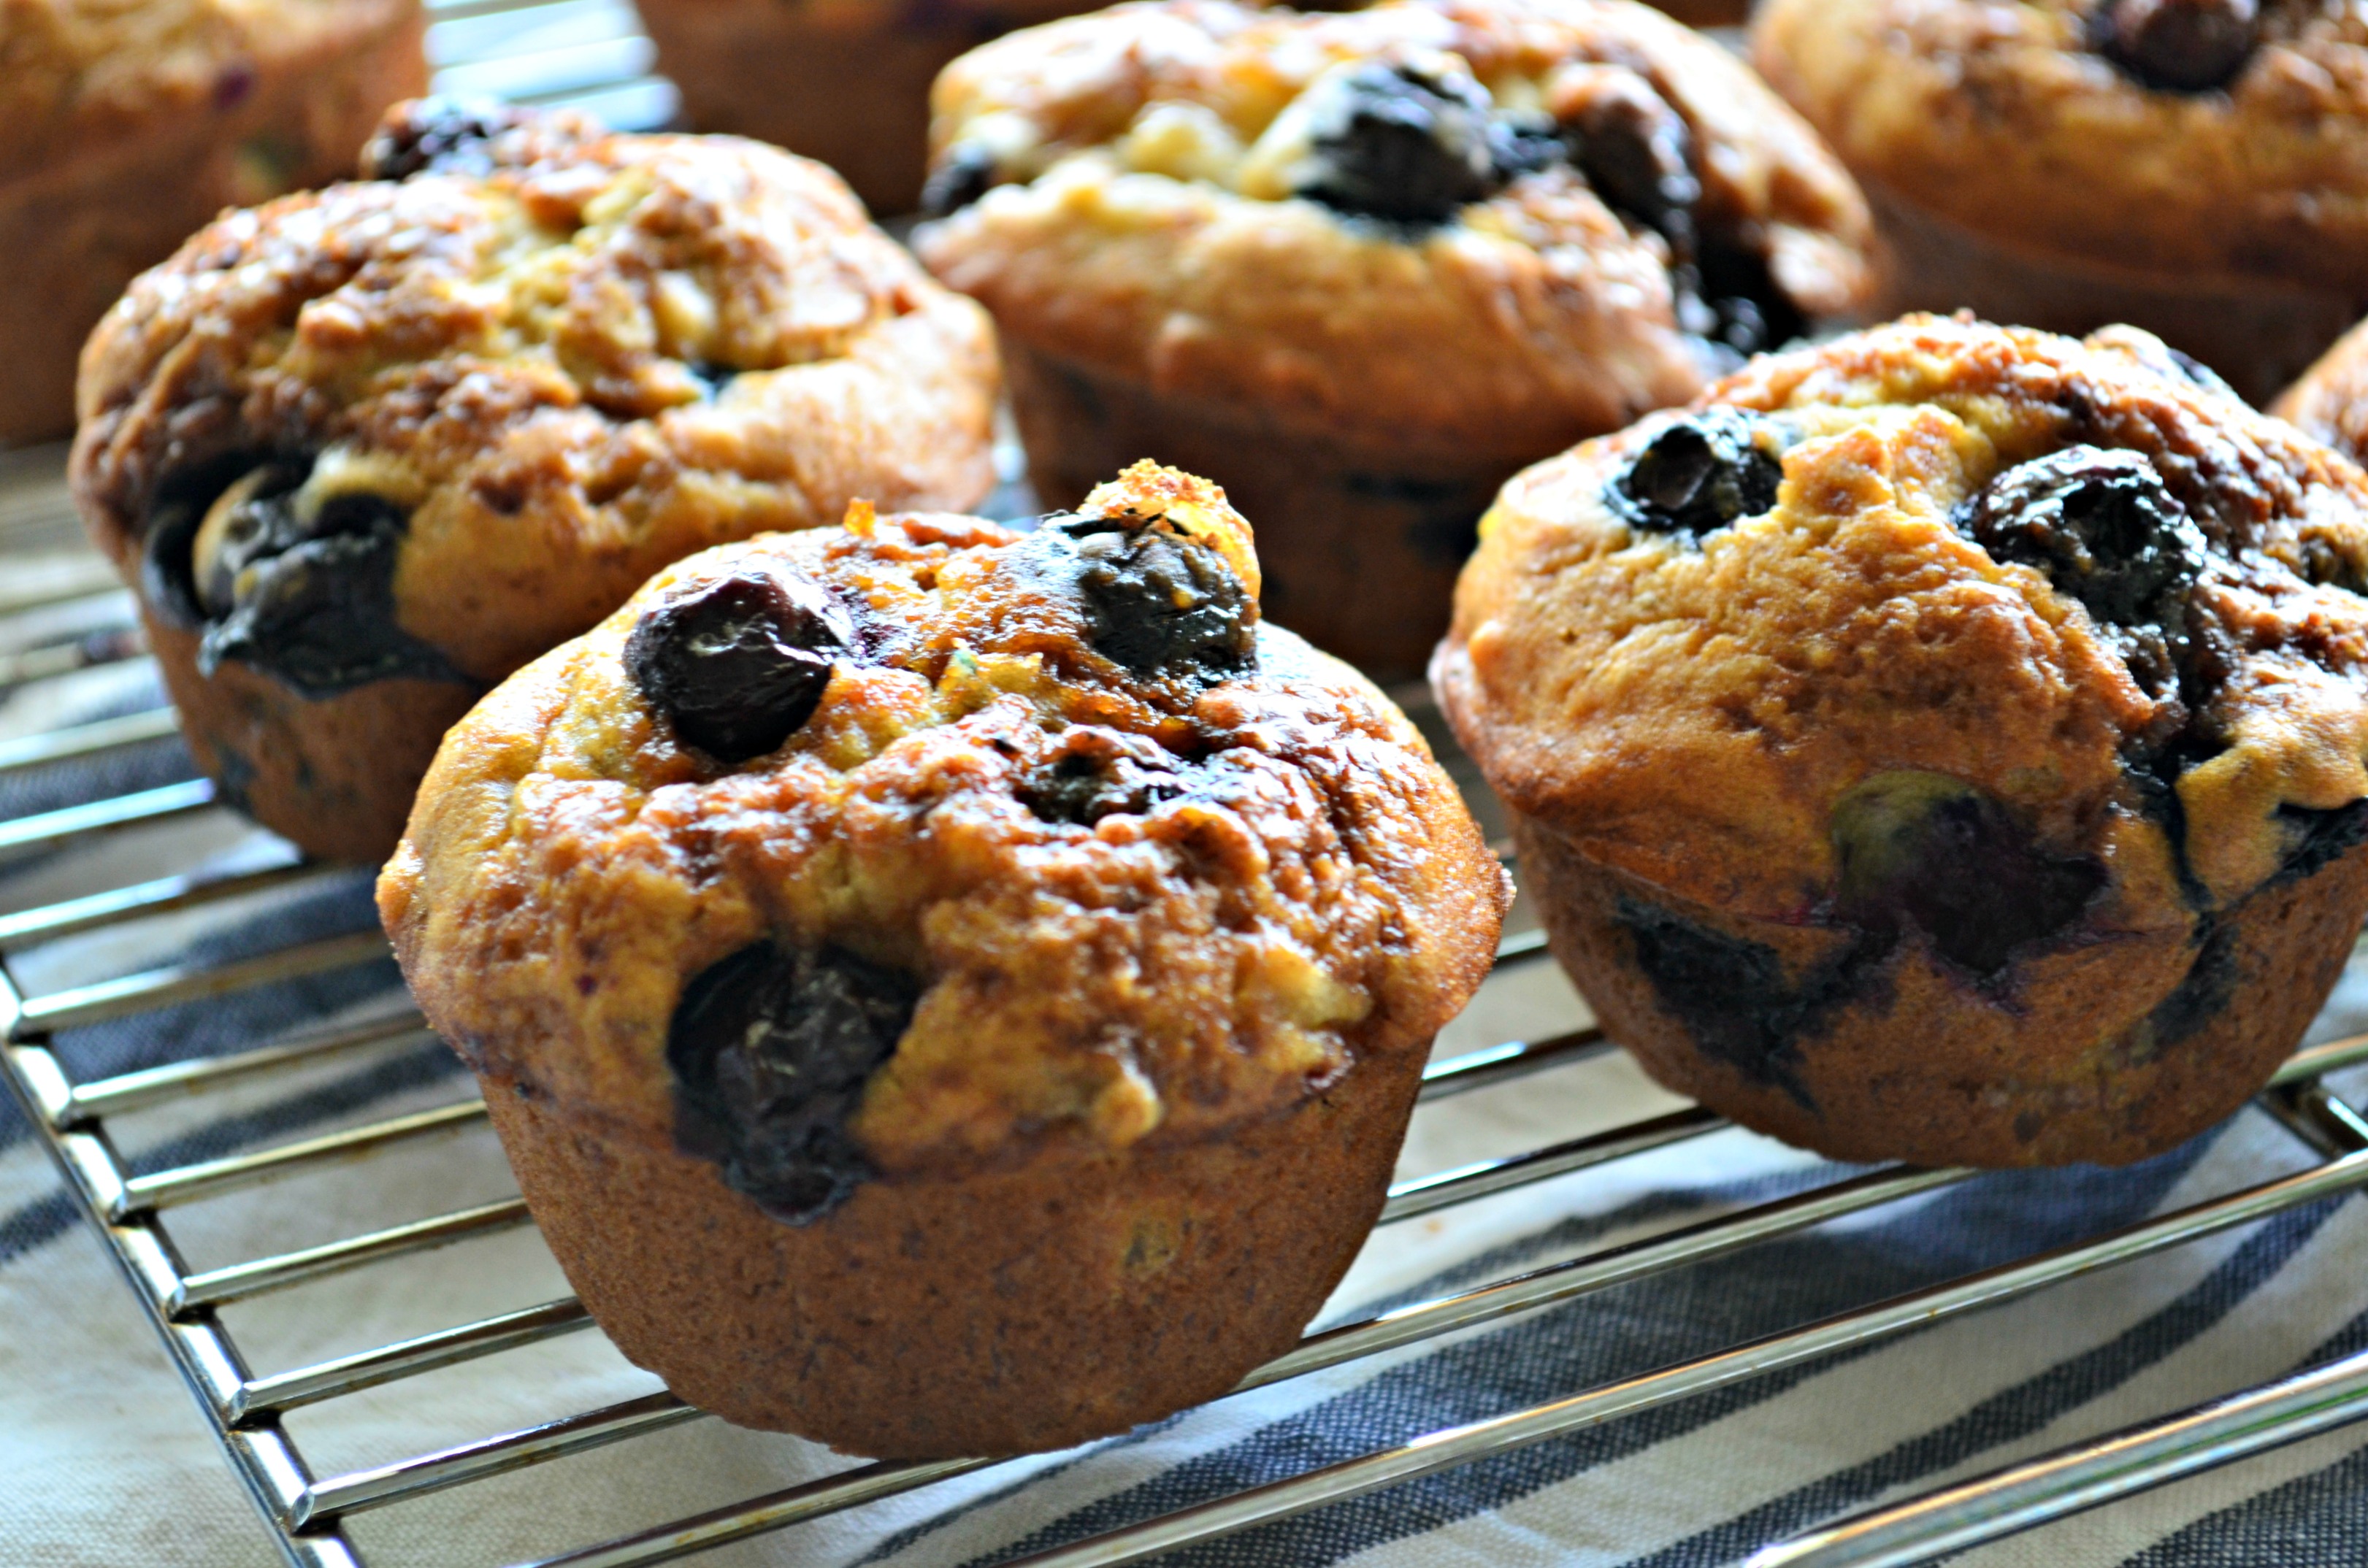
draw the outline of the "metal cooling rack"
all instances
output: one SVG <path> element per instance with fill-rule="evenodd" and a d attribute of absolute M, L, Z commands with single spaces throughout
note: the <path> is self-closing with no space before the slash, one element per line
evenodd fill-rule
<path fill-rule="evenodd" d="M 51 1045 L 57 1034 L 384 960 L 387 945 L 375 932 L 315 938 L 252 958 L 159 969 L 39 994 L 20 985 L 18 956 L 65 938 L 125 929 L 336 873 L 289 863 L 141 881 L 0 916 L 0 1069 L 166 1346 L 289 1562 L 302 1568 L 361 1568 L 345 1525 L 357 1515 L 641 1437 L 703 1417 L 663 1391 L 345 1473 L 317 1474 L 281 1421 L 285 1412 L 472 1362 L 491 1380 L 504 1353 L 592 1326 L 578 1302 L 564 1298 L 258 1378 L 220 1316 L 223 1306 L 364 1269 L 399 1294 L 404 1262 L 433 1249 L 532 1223 L 516 1198 L 193 1273 L 167 1230 L 166 1211 L 271 1184 L 274 1222 L 312 1218 L 327 1173 L 483 1120 L 483 1103 L 469 1098 L 246 1153 L 135 1174 L 110 1138 L 108 1119 L 180 1099 L 286 1081 L 327 1060 L 429 1039 L 417 1014 L 76 1083 Z M 2325 1074 L 2368 1060 L 2368 1034 L 2302 1051 L 2260 1101 L 2317 1156 L 2311 1168 L 2066 1246 L 1528 1409 L 1463 1426 L 1024 1559 L 1030 1568 L 1130 1562 L 1879 1341 L 2368 1185 L 2368 1122 L 2320 1083 Z M 2368 1416 L 2368 1357 L 2362 1355 L 1764 1549 L 1751 1568 L 1904 1564 L 1978 1543 Z M 1260 1386 L 1553 1305 L 1960 1183 L 1973 1172 L 1889 1167 L 1314 1334 L 1244 1384 Z M 676 103 L 625 0 L 449 0 L 429 39 L 442 88 L 586 107 L 623 127 L 664 124 Z M 51 451 L 0 456 L 0 694 L 142 657 L 111 574 L 75 540 Z M 921 1464 L 875 1462 L 549 1558 L 532 1568 L 622 1568 L 670 1560 L 901 1495 L 996 1465 L 987 1459 Z M 1390 1193 L 1383 1226 L 1707 1135 L 1727 1124 L 1690 1107 L 1580 1138 L 1402 1183 Z M 90 800 L 0 822 L 0 864 L 216 811 L 201 778 Z M 0 742 L 0 784 L 68 760 L 98 761 L 172 734 L 170 711 L 156 709 Z M 1609 1051 L 1597 1031 L 1585 1029 L 1449 1057 L 1426 1074 L 1425 1104 Z M 1532 931 L 1508 938 L 1499 969 L 1539 961 L 1543 947 Z"/>
<path fill-rule="evenodd" d="M 302 1568 L 360 1568 L 343 1526 L 352 1516 L 652 1434 L 702 1416 L 662 1392 L 349 1472 L 317 1475 L 280 1420 L 284 1413 L 592 1327 L 575 1299 L 557 1300 L 257 1378 L 217 1309 L 358 1269 L 382 1270 L 383 1290 L 402 1291 L 402 1263 L 430 1249 L 532 1223 L 516 1198 L 194 1273 L 183 1261 L 164 1217 L 171 1210 L 278 1182 L 275 1214 L 305 1215 L 308 1178 L 483 1119 L 473 1097 L 233 1156 L 135 1175 L 108 1135 L 108 1119 L 175 1100 L 283 1079 L 341 1054 L 429 1039 L 417 1014 L 77 1084 L 51 1044 L 56 1034 L 385 959 L 376 932 L 321 937 L 237 960 L 155 970 L 29 995 L 17 981 L 16 957 L 48 943 L 191 912 L 338 872 L 292 862 L 231 873 L 170 875 L 0 916 L 0 1066 L 90 1222 L 112 1253 L 290 1562 Z M 2368 1122 L 2319 1084 L 2324 1074 L 2368 1060 L 2368 1034 L 2305 1050 L 2284 1066 L 2262 1102 L 2318 1156 L 2315 1166 L 2102 1235 L 1554 1402 L 1426 1437 L 1022 1560 L 1032 1568 L 1082 1568 L 1136 1561 L 1907 1332 L 2368 1184 Z M 2368 1415 L 2368 1357 L 2355 1358 L 1766 1550 L 1754 1568 L 1905 1563 L 1990 1539 Z M 1245 1381 L 1254 1388 L 1575 1299 L 1967 1180 L 1973 1171 L 1886 1168 L 1861 1174 L 1724 1216 L 1316 1333 Z M 102 626 L 5 655 L 17 688 L 142 654 L 121 624 L 125 600 L 95 556 L 55 549 L 71 528 L 52 455 L 17 458 L 15 483 L 0 472 L 0 544 L 12 528 L 40 534 L 52 547 L 0 577 L 0 611 L 21 618 L 80 606 Z M 985 1460 L 871 1464 L 549 1558 L 532 1568 L 615 1568 L 668 1561 L 993 1467 Z M 1705 1135 L 1727 1124 L 1691 1108 L 1398 1185 L 1389 1195 L 1383 1226 Z M 0 858 L 85 846 L 105 835 L 213 811 L 211 786 L 200 778 L 0 821 Z M 1426 1073 L 1426 1104 L 1608 1051 L 1595 1029 L 1452 1055 Z M 159 709 L 0 744 L 0 780 L 65 759 L 91 759 L 171 734 L 170 711 Z M 1506 940 L 1499 968 L 1539 961 L 1542 944 L 1533 931 Z"/>

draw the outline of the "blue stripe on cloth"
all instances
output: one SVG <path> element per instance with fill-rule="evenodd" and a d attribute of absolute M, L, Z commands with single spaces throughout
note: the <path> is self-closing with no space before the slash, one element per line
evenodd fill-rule
<path fill-rule="evenodd" d="M 290 979 L 64 1032 L 52 1042 L 63 1064 L 76 1082 L 252 1047 L 401 987 L 400 975 L 390 959 Z M 224 962 L 311 939 L 370 928 L 376 919 L 368 874 L 358 872 L 355 877 L 291 899 L 190 943 L 171 960 L 199 965 Z M 20 1120 L 0 1117 L 0 1148 L 7 1147 L 31 1131 Z"/>
<path fill-rule="evenodd" d="M 0 775 L 0 821 L 38 814 L 157 788 L 196 778 L 198 769 L 178 736 L 137 744 L 95 756 L 60 761 Z M 67 846 L 24 855 L 7 864 L 12 872 L 73 851 Z M 143 711 L 155 706 L 152 699 L 122 704 L 123 714 L 102 712 L 77 717 L 77 723 Z"/>
<path fill-rule="evenodd" d="M 2126 1560 L 2121 1568 L 2323 1568 L 2361 1563 L 2367 1555 L 2361 1543 L 2368 1538 L 2368 1449 L 2359 1449 L 2332 1464 L 2199 1518 Z M 2368 1350 L 2368 1312 L 2362 1312 L 2314 1349 L 2297 1370 Z"/>
<path fill-rule="evenodd" d="M 2273 1217 L 2188 1291 L 2112 1339 L 1991 1395 L 1952 1420 L 1861 1463 L 1849 1467 L 1652 1553 L 1631 1560 L 1625 1568 L 1710 1568 L 1733 1562 L 1773 1539 L 1796 1532 L 1897 1485 L 1936 1474 L 1978 1454 L 2040 1431 L 2060 1415 L 2100 1396 L 2182 1347 L 2226 1316 L 2297 1255 L 2344 1199 L 2338 1198 Z"/>
<path fill-rule="evenodd" d="M 1995 1173 L 1947 1192 L 1886 1222 L 1798 1236 L 1574 1302 L 1386 1369 L 1357 1387 L 1052 1522 L 975 1563 L 1051 1548 L 1265 1483 L 1346 1460 L 1448 1425 L 1482 1419 L 1721 1350 L 1736 1343 L 2134 1222 L 2151 1212 L 2218 1134 L 2216 1129 L 2178 1150 L 2130 1168 Z M 1772 1397 L 1862 1349 L 1838 1355 L 1170 1555 L 1164 1562 L 1221 1568 L 1282 1562 L 1311 1568 L 1394 1540 L 1421 1535 L 1681 1435 Z"/>
<path fill-rule="evenodd" d="M 279 1100 L 255 1111 L 218 1120 L 148 1150 L 127 1162 L 137 1175 L 221 1156 L 261 1142 L 298 1133 L 397 1094 L 450 1078 L 464 1070 L 459 1059 L 439 1042 L 387 1060 L 304 1093 Z M 63 1187 L 0 1217 L 0 1267 L 70 1228 L 78 1211 Z M 29 1133 L 12 1099 L 0 1098 L 0 1119 L 17 1137 Z"/>

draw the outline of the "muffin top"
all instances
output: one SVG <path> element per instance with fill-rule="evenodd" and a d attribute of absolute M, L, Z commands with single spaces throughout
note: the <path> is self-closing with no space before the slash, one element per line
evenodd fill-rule
<path fill-rule="evenodd" d="M 135 282 L 85 349 L 71 481 L 93 535 L 142 584 L 150 611 L 203 631 L 200 665 L 242 658 L 312 697 L 396 675 L 490 681 L 607 614 L 660 565 L 723 540 L 834 521 L 857 494 L 896 506 L 969 506 L 990 488 L 989 427 L 996 379 L 990 327 L 976 307 L 933 284 L 824 167 L 741 139 L 607 134 L 583 118 L 423 100 L 396 108 L 362 156 L 366 179 L 227 214 Z"/>
<path fill-rule="evenodd" d="M 1695 403 L 1531 468 L 1510 483 L 1487 518 L 1433 674 L 1459 733 L 1508 801 L 1595 859 L 1702 903 L 1770 919 L 1818 923 L 1943 886 L 1982 889 L 1964 950 L 1989 962 L 2084 915 L 2091 933 L 2182 926 L 2283 874 L 2304 874 L 2362 835 L 2368 774 L 2368 474 L 2282 422 L 2253 412 L 2144 333 L 2112 327 L 2083 343 L 1962 319 L 1917 318 L 1751 364 Z"/>
<path fill-rule="evenodd" d="M 2272 279 L 2356 291 L 2368 284 L 2368 18 L 2357 7 L 2296 0 L 1770 0 L 1755 21 L 1754 58 L 1766 77 L 1818 127 L 1860 178 L 1988 236 L 2056 256 L 2160 274 Z"/>
<path fill-rule="evenodd" d="M 1795 335 L 1805 321 L 1850 311 L 1866 296 L 1868 218 L 1854 186 L 1805 127 L 1723 49 L 1628 0 L 1405 0 L 1337 16 L 1252 9 L 1217 0 L 1165 0 L 1058 21 L 991 42 L 949 66 L 934 92 L 932 205 L 952 214 L 916 236 L 923 257 L 941 278 L 986 302 L 1003 328 L 1029 345 L 1179 394 L 1251 405 L 1307 430 L 1471 459 L 1520 460 L 1687 397 L 1744 354 Z"/>
<path fill-rule="evenodd" d="M 31 172 L 69 153 L 85 152 L 121 136 L 170 122 L 172 134 L 185 134 L 192 120 L 234 115 L 261 78 L 286 62 L 312 58 L 344 40 L 417 22 L 418 0 L 0 0 L 0 179 Z"/>
<path fill-rule="evenodd" d="M 1197 1139 L 1295 1104 L 1373 1052 L 1420 1048 L 1487 972 L 1506 895 L 1504 876 L 1415 729 L 1361 676 L 1258 619 L 1251 532 L 1210 483 L 1144 462 L 1028 534 L 962 516 L 848 514 L 846 527 L 764 538 L 698 554 L 662 574 L 596 630 L 529 665 L 449 733 L 379 889 L 381 910 L 416 995 L 476 1068 L 632 1136 L 673 1137 L 785 1218 L 812 1217 L 867 1175 L 939 1173 L 1056 1146 L 1092 1154 L 1149 1139 Z"/>

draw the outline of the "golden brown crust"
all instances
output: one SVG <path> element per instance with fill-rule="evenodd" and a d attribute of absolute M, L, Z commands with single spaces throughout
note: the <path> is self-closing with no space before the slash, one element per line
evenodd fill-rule
<path fill-rule="evenodd" d="M 1754 59 L 1766 78 L 1816 125 L 1861 179 L 1981 233 L 2053 255 L 2189 280 L 2260 278 L 2360 293 L 2368 282 L 2368 192 L 2360 171 L 2368 150 L 2368 22 L 2343 7 L 2264 5 L 2260 46 L 2224 94 L 2151 91 L 2088 46 L 2091 3 L 2072 0 L 1996 5 L 1969 0 L 1770 0 L 1754 19 Z"/>
<path fill-rule="evenodd" d="M 693 1403 L 744 1426 L 789 1430 L 861 1455 L 913 1460 L 1055 1449 L 1121 1431 L 1224 1392 L 1255 1367 L 1288 1350 L 1342 1276 L 1378 1215 L 1427 1055 L 1418 1043 L 1361 1062 L 1334 1086 L 1218 1140 L 1086 1155 L 1046 1150 L 1019 1167 L 939 1180 L 869 1184 L 820 1224 L 794 1230 L 724 1187 L 710 1165 L 636 1141 L 611 1139 L 498 1081 L 488 1083 L 487 1105 L 524 1193 L 571 1283 L 620 1351 Z"/>
<path fill-rule="evenodd" d="M 1813 902 L 1833 875 L 1826 824 L 1835 801 L 1875 767 L 1928 768 L 1972 782 L 2028 814 L 2042 840 L 2067 848 L 2091 840 L 2130 788 L 2123 752 L 2163 716 L 2078 605 L 2032 567 L 1997 562 L 1950 523 L 1950 512 L 2003 468 L 2081 442 L 2145 453 L 2215 540 L 2196 601 L 2226 641 L 2229 667 L 2203 718 L 2227 746 L 2179 778 L 2190 860 L 2215 898 L 2232 902 L 2275 872 L 2285 841 L 2278 809 L 2333 810 L 2368 795 L 2368 603 L 2336 581 L 2368 581 L 2368 475 L 2288 426 L 2181 378 L 2144 334 L 2102 333 L 2089 343 L 1926 316 L 1758 362 L 1708 392 L 1700 403 L 1780 413 L 1803 437 L 1787 453 L 1777 509 L 1706 540 L 1699 551 L 1633 534 L 1602 504 L 1603 484 L 1670 416 L 1537 465 L 1506 488 L 1459 588 L 1455 627 L 1437 665 L 1442 698 L 1498 791 L 1602 860 L 1681 895 L 1773 917 Z"/>
<path fill-rule="evenodd" d="M 788 6 L 772 0 L 648 0 L 636 8 L 660 51 L 659 69 L 678 85 L 691 126 L 700 131 L 752 136 L 825 163 L 841 175 L 875 214 L 904 214 L 917 206 L 927 166 L 929 87 L 942 66 L 987 38 L 1085 8 L 1084 0 L 956 0 L 924 10 L 860 0 Z"/>
<path fill-rule="evenodd" d="M 928 987 L 893 1056 L 869 1081 L 850 1131 L 889 1179 L 1012 1160 L 1048 1143 L 1105 1149 L 1195 1142 L 1299 1101 L 1360 1059 L 1417 1049 L 1465 1000 L 1491 964 L 1504 881 L 1451 786 L 1409 723 L 1362 679 L 1270 627 L 1258 630 L 1258 670 L 1208 685 L 1142 678 L 1091 651 L 1076 597 L 1046 575 L 1024 538 L 973 519 L 856 516 L 854 528 L 758 540 L 680 562 L 587 636 L 552 652 L 495 692 L 448 736 L 380 889 L 382 914 L 420 1005 L 481 1072 L 524 1080 L 567 1113 L 661 1146 L 674 1128 L 666 1031 L 687 982 L 768 932 L 808 949 L 829 945 L 921 977 Z M 873 619 L 864 657 L 839 659 L 819 708 L 779 751 L 727 767 L 678 743 L 626 676 L 620 652 L 644 611 L 712 582 L 765 570 L 802 572 Z M 1030 805 L 1031 782 L 1077 745 L 1143 748 L 1182 779 L 1181 793 L 1081 825 Z M 1087 501 L 1088 517 L 1159 516 L 1211 542 L 1255 590 L 1247 531 L 1212 487 L 1143 465 Z"/>
<path fill-rule="evenodd" d="M 994 155 L 997 187 L 917 237 L 931 269 L 987 304 L 1009 336 L 1171 395 L 1253 406 L 1280 431 L 1393 444 L 1419 459 L 1519 461 L 1691 394 L 1715 360 L 1679 325 L 1668 250 L 1659 235 L 1626 222 L 1568 169 L 1546 169 L 1461 209 L 1458 221 L 1414 233 L 1350 222 L 1311 200 L 1276 199 L 1259 136 L 1327 65 L 1413 50 L 1456 55 L 1502 107 L 1548 108 L 1568 66 L 1620 62 L 1683 118 L 1697 145 L 1703 227 L 1735 232 L 1808 316 L 1848 313 L 1868 294 L 1867 214 L 1855 188 L 1804 125 L 1717 45 L 1625 0 L 1451 0 L 1385 5 L 1345 15 L 1264 14 L 1212 0 L 1119 6 L 1013 35 L 964 56 L 939 79 L 932 136 L 940 162 L 973 151 Z"/>
<path fill-rule="evenodd" d="M 85 336 L 139 270 L 156 263 L 226 206 L 252 203 L 349 173 L 355 150 L 387 104 L 425 88 L 424 17 L 415 0 L 359 0 L 225 9 L 209 5 L 48 5 L 12 0 L 0 12 L 0 253 L 10 256 L 9 287 L 0 304 L 0 443 L 71 434 L 76 358 Z"/>
<path fill-rule="evenodd" d="M 1680 422 L 1668 415 L 1525 472 L 1489 514 L 1433 675 L 1457 733 L 1520 818 L 1524 869 L 1563 958 L 1608 1026 L 1665 1081 L 1759 1129 L 1843 1156 L 1998 1164 L 2137 1159 L 2198 1130 L 2256 1089 L 2325 997 L 2367 899 L 2368 476 L 2342 457 L 2192 378 L 2146 335 L 2115 328 L 2085 343 L 1927 316 L 1755 363 L 1706 394 L 1694 419 L 1746 417 L 1782 466 L 1758 508 L 1687 537 L 1633 510 L 1640 460 Z M 2112 598 L 2105 574 L 2188 561 L 2180 602 Z M 2097 577 L 2021 548 L 2086 538 Z M 2148 501 L 2116 513 L 2097 486 L 2116 472 Z M 2032 476 L 2074 475 L 2053 514 Z"/>

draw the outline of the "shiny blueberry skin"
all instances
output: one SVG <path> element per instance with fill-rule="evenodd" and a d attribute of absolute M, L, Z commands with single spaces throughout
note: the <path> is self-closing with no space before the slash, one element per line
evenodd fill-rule
<path fill-rule="evenodd" d="M 736 763 L 773 751 L 806 722 L 818 706 L 837 659 L 848 655 L 853 636 L 847 616 L 817 584 L 801 575 L 771 573 L 731 577 L 700 586 L 643 614 L 623 650 L 627 673 L 643 696 L 682 740 L 723 762 Z"/>
<path fill-rule="evenodd" d="M 670 1021 L 666 1056 L 675 1080 L 676 1140 L 684 1152 L 718 1164 L 723 1181 L 788 1224 L 814 1223 L 845 1201 L 876 1172 L 848 1128 L 870 1076 L 889 1059 L 910 1020 L 920 989 L 907 977 L 837 948 L 809 949 L 766 941 L 755 943 L 700 971 L 686 988 Z"/>
<path fill-rule="evenodd" d="M 1634 528 L 1691 540 L 1773 508 L 1782 475 L 1782 461 L 1767 448 L 1774 434 L 1767 422 L 1736 409 L 1713 408 L 1673 423 L 1656 434 L 1627 467 L 1607 484 L 1604 497 L 1613 513 Z"/>

